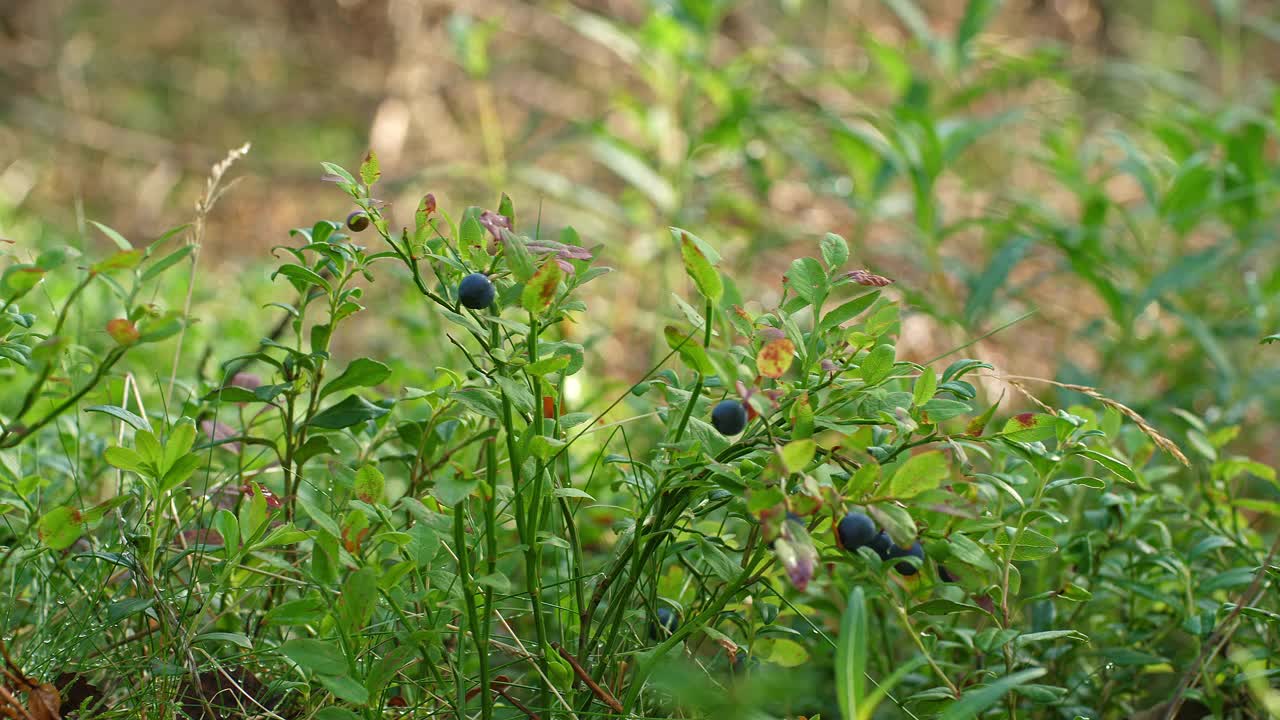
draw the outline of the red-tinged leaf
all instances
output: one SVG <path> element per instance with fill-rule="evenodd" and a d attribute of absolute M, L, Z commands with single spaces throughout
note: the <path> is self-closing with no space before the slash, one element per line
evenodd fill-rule
<path fill-rule="evenodd" d="M 771 341 L 762 347 L 757 356 L 757 368 L 760 375 L 775 379 L 780 378 L 790 367 L 793 361 L 795 349 L 793 343 L 789 340 L 784 338 Z"/>
<path fill-rule="evenodd" d="M 847 279 L 865 286 L 876 287 L 883 287 L 893 283 L 894 281 L 888 278 L 874 274 L 864 269 L 846 272 L 841 276 L 841 280 Z"/>
<path fill-rule="evenodd" d="M 526 284 L 521 296 L 522 306 L 529 312 L 539 314 L 547 310 L 555 298 L 556 291 L 564 272 L 553 259 L 545 262 L 534 274 Z"/>
<path fill-rule="evenodd" d="M 140 339 L 140 332 L 132 322 L 126 318 L 117 318 L 108 322 L 106 328 L 109 335 L 121 346 L 127 346 L 135 344 Z"/>
<path fill-rule="evenodd" d="M 371 186 L 377 182 L 381 175 L 379 162 L 376 153 L 371 149 L 366 155 L 360 169 L 361 180 L 368 186 Z"/>
<path fill-rule="evenodd" d="M 144 257 L 144 251 L 140 249 L 131 250 L 118 252 L 111 256 L 93 265 L 90 269 L 94 272 L 107 272 L 116 270 L 131 269 L 140 264 Z"/>

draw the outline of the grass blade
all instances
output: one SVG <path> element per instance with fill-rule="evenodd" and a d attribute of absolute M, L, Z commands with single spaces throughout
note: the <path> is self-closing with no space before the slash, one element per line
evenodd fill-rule
<path fill-rule="evenodd" d="M 855 720 L 859 715 L 859 705 L 865 697 L 865 683 L 867 660 L 867 623 L 865 598 L 861 587 L 855 587 L 851 594 L 841 622 L 840 642 L 837 647 L 836 667 L 837 677 L 837 694 L 842 715 L 845 720 Z"/>
<path fill-rule="evenodd" d="M 939 720 L 973 720 L 982 712 L 1000 701 L 1012 689 L 1044 675 L 1046 671 L 1042 668 L 1034 668 L 1013 674 L 963 695 L 958 701 L 951 705 L 939 716 Z"/>

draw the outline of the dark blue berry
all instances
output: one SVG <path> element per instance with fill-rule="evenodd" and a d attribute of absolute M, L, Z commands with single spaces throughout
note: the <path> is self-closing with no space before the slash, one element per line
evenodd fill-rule
<path fill-rule="evenodd" d="M 905 549 L 891 542 L 888 554 L 886 559 L 892 559 L 913 556 L 923 561 L 925 554 L 921 545 L 917 540 L 910 549 Z M 897 562 L 894 567 L 900 573 L 907 576 L 911 576 L 918 573 L 918 568 L 907 562 Z"/>
<path fill-rule="evenodd" d="M 736 400 L 727 399 L 720 402 L 713 409 L 711 417 L 711 425 L 724 436 L 731 436 L 739 434 L 745 429 L 747 422 L 747 412 L 742 403 Z"/>
<path fill-rule="evenodd" d="M 483 273 L 473 273 L 463 278 L 458 287 L 458 296 L 462 305 L 470 309 L 479 310 L 489 307 L 495 299 L 496 291 L 490 280 Z"/>
<path fill-rule="evenodd" d="M 675 632 L 679 625 L 679 615 L 674 611 L 666 607 L 659 607 L 656 612 L 656 621 L 652 624 L 650 629 L 651 635 L 654 639 L 661 639 L 666 637 Z"/>
<path fill-rule="evenodd" d="M 891 548 L 896 547 L 885 531 L 881 531 L 867 544 L 879 557 L 882 561 L 886 560 L 890 556 Z"/>
<path fill-rule="evenodd" d="M 877 529 L 873 520 L 863 513 L 850 512 L 841 519 L 837 527 L 837 537 L 841 546 L 848 552 L 856 552 L 858 548 L 872 544 L 877 536 Z"/>
<path fill-rule="evenodd" d="M 370 223 L 369 215 L 363 211 L 357 210 L 349 214 L 346 219 L 346 224 L 349 230 L 356 232 L 360 232 L 367 228 Z"/>
<path fill-rule="evenodd" d="M 954 575 L 944 566 L 939 564 L 938 567 L 938 574 L 941 581 L 945 583 L 953 583 L 958 582 L 958 578 Z"/>

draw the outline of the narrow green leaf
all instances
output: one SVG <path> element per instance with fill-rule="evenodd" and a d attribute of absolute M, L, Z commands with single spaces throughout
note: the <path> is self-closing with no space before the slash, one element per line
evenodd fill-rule
<path fill-rule="evenodd" d="M 86 412 L 97 412 L 109 415 L 128 424 L 136 430 L 150 430 L 150 425 L 148 420 L 138 415 L 119 407 L 110 405 L 98 405 L 85 408 Z"/>
<path fill-rule="evenodd" d="M 939 720 L 974 720 L 984 711 L 1002 700 L 1006 694 L 1016 687 L 1043 676 L 1046 672 L 1045 668 L 1033 668 L 1004 677 L 990 684 L 966 692 L 961 698 L 946 708 L 939 716 Z"/>
<path fill-rule="evenodd" d="M 841 621 L 840 641 L 836 649 L 836 678 L 837 696 L 842 716 L 847 720 L 855 720 L 861 716 L 860 706 L 865 696 L 865 683 L 868 649 L 868 629 L 866 605 L 863 589 L 858 585 L 852 590 Z"/>
<path fill-rule="evenodd" d="M 1137 483 L 1137 477 L 1134 471 L 1126 464 L 1117 459 L 1097 451 L 1091 450 L 1077 450 L 1076 454 L 1094 461 L 1101 465 L 1121 479 L 1131 483 Z"/>
<path fill-rule="evenodd" d="M 117 231 L 97 221 L 91 220 L 89 221 L 116 244 L 119 249 L 123 251 L 129 251 L 133 250 L 132 244 Z"/>

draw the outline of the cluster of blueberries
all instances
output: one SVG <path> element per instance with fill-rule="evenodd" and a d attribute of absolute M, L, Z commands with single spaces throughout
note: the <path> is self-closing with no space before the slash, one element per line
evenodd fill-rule
<path fill-rule="evenodd" d="M 870 548 L 884 561 L 911 556 L 924 560 L 925 554 L 920 542 L 916 541 L 910 548 L 902 548 L 892 541 L 886 532 L 877 528 L 873 520 L 865 514 L 850 511 L 837 525 L 837 537 L 840 544 L 844 549 L 852 553 L 865 546 Z M 894 567 L 899 573 L 909 576 L 917 574 L 918 569 L 909 562 L 897 562 Z"/>

